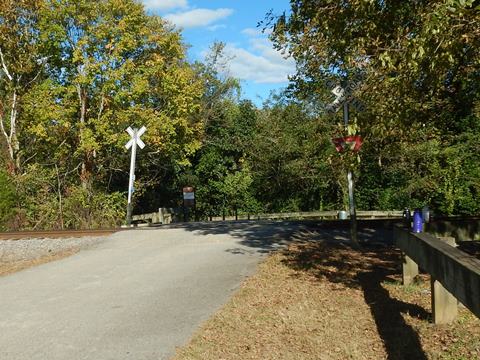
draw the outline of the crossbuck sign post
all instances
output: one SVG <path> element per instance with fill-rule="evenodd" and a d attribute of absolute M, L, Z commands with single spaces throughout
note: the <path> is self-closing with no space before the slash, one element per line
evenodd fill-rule
<path fill-rule="evenodd" d="M 139 129 L 128 127 L 126 130 L 131 137 L 125 146 L 128 149 L 132 148 L 131 153 L 130 171 L 129 178 L 128 195 L 127 210 L 127 225 L 130 225 L 132 221 L 132 196 L 134 191 L 135 169 L 136 153 L 137 145 L 141 149 L 145 148 L 145 143 L 139 137 L 144 134 L 146 129 L 145 125 L 141 129 Z"/>
<path fill-rule="evenodd" d="M 352 88 L 351 87 L 345 88 L 341 86 L 336 86 L 332 91 L 336 98 L 334 102 L 327 107 L 328 112 L 335 112 L 339 110 L 343 107 L 343 119 L 345 128 L 348 128 L 349 118 L 349 105 L 351 105 L 358 111 L 362 111 L 364 108 L 363 104 L 352 97 L 352 90 L 359 85 Z M 352 171 L 349 169 L 347 174 L 349 198 L 349 205 L 351 225 L 351 239 L 354 244 L 358 244 L 356 211 L 354 197 L 354 183 Z"/>

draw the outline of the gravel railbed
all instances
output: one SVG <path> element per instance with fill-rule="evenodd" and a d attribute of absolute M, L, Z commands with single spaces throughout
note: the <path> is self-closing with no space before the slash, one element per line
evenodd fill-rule
<path fill-rule="evenodd" d="M 13 240 L 4 240 L 0 241 L 0 263 L 10 263 L 20 261 L 25 261 L 34 260 L 45 256 L 52 255 L 66 251 L 85 249 L 98 244 L 106 240 L 107 237 L 82 237 L 80 238 L 62 238 L 48 239 L 41 238 Z"/>

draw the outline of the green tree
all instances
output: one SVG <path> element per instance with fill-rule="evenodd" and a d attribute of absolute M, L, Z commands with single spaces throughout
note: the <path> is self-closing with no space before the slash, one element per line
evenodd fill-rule
<path fill-rule="evenodd" d="M 128 152 L 123 148 L 129 137 L 124 130 L 129 126 L 147 126 L 148 130 L 144 138 L 147 148 L 139 154 L 136 185 L 139 195 L 160 186 L 162 167 L 184 167 L 199 147 L 203 128 L 199 114 L 203 85 L 194 69 L 185 58 L 185 48 L 180 35 L 159 17 L 146 14 L 141 4 L 133 0 L 111 0 L 91 1 L 48 0 L 42 1 L 2 2 L 0 16 L 0 47 L 2 51 L 0 77 L 0 113 L 4 132 L 6 155 L 14 174 L 22 167 L 22 175 L 11 179 L 16 186 L 23 227 L 85 227 L 104 226 L 97 220 L 111 208 L 117 216 L 122 200 L 118 192 L 126 189 L 128 166 Z M 114 224 L 114 215 L 104 217 L 105 223 Z M 17 101 L 15 111 L 10 110 L 12 99 Z M 10 122 L 11 114 L 15 114 L 15 122 Z M 14 87 L 11 78 L 19 79 Z M 77 219 L 73 209 L 78 209 Z"/>
<path fill-rule="evenodd" d="M 42 77 L 44 66 L 49 59 L 44 54 L 39 32 L 39 25 L 43 2 L 39 0 L 5 0 L 0 3 L 0 127 L 2 142 L 6 150 L 5 154 L 8 161 L 7 165 L 11 173 L 21 173 L 23 149 L 19 139 L 21 134 L 20 125 L 23 98 L 28 92 Z"/>
<path fill-rule="evenodd" d="M 259 118 L 255 131 L 249 156 L 254 178 L 254 185 L 256 196 L 264 205 L 268 211 L 303 211 L 329 208 L 336 204 L 338 185 L 331 175 L 336 165 L 332 161 L 335 156 L 330 136 L 332 126 L 325 122 L 325 118 L 318 117 L 311 113 L 305 104 L 288 100 L 283 95 L 272 98 L 264 107 Z"/>
<path fill-rule="evenodd" d="M 253 212 L 258 209 L 258 205 L 254 198 L 251 185 L 253 181 L 248 158 L 248 151 L 250 147 L 257 117 L 257 112 L 253 104 L 248 101 L 235 102 L 228 100 L 223 100 L 222 105 L 211 119 L 206 129 L 204 145 L 198 154 L 194 169 L 197 181 L 198 209 L 203 216 L 218 216 L 224 212 L 229 213 L 237 212 L 244 213 Z"/>
<path fill-rule="evenodd" d="M 0 168 L 0 229 L 4 230 L 7 229 L 9 224 L 15 215 L 15 208 L 16 204 L 15 199 L 15 187 L 11 178 L 6 171 Z"/>
<path fill-rule="evenodd" d="M 352 114 L 352 120 L 361 131 L 366 144 L 362 152 L 358 190 L 361 205 L 370 207 L 413 206 L 430 202 L 440 213 L 465 212 L 454 204 L 471 203 L 469 199 L 478 199 L 478 187 L 470 175 L 465 176 L 457 171 L 463 165 L 472 173 L 477 173 L 475 150 L 469 142 L 463 148 L 469 154 L 464 160 L 458 151 L 460 139 L 469 139 L 466 135 L 475 131 L 478 121 L 480 50 L 480 33 L 477 25 L 480 18 L 479 1 L 450 0 L 441 2 L 397 1 L 371 1 L 357 0 L 346 2 L 316 1 L 293 1 L 291 14 L 267 17 L 267 26 L 273 26 L 272 38 L 278 48 L 287 52 L 297 60 L 298 71 L 294 79 L 294 94 L 300 98 L 315 103 L 319 109 L 334 99 L 327 85 L 344 81 L 348 84 L 360 80 L 361 85 L 352 93 L 365 104 L 366 112 Z M 469 205 L 471 212 L 477 211 L 474 206 Z"/>
<path fill-rule="evenodd" d="M 146 162 L 139 162 L 140 167 L 157 165 L 158 152 L 166 153 L 182 162 L 199 147 L 198 137 L 202 127 L 194 118 L 198 110 L 198 100 L 202 92 L 201 84 L 195 81 L 195 73 L 185 59 L 185 50 L 178 32 L 172 31 L 160 17 L 146 15 L 142 5 L 133 0 L 69 1 L 50 1 L 50 22 L 53 26 L 48 30 L 59 46 L 63 61 L 59 68 L 52 70 L 56 82 L 66 88 L 64 100 L 70 100 L 75 93 L 77 117 L 71 129 L 76 132 L 77 144 L 75 151 L 81 162 L 80 179 L 85 190 L 91 188 L 92 175 L 109 168 L 118 168 L 119 164 L 113 161 L 113 153 L 119 149 L 127 139 L 124 130 L 129 125 L 147 125 L 148 131 L 145 138 L 149 145 Z"/>
<path fill-rule="evenodd" d="M 180 176 L 180 186 L 191 185 L 196 186 L 197 202 L 197 210 L 202 217 L 221 215 L 224 211 L 228 213 L 253 211 L 257 204 L 253 197 L 250 185 L 252 180 L 246 153 L 251 141 L 256 121 L 257 111 L 254 105 L 248 101 L 241 101 L 239 97 L 240 87 L 238 81 L 228 75 L 228 63 L 229 59 L 224 56 L 224 43 L 214 43 L 204 64 L 196 63 L 197 76 L 202 83 L 205 90 L 201 102 L 200 113 L 204 126 L 204 131 L 202 139 L 202 147 L 192 159 L 192 168 L 185 171 Z"/>

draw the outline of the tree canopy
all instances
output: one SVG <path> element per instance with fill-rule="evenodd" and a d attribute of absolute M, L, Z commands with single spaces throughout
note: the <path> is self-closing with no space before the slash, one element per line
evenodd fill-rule
<path fill-rule="evenodd" d="M 4 228 L 70 228 L 112 226 L 123 222 L 129 166 L 125 128 L 146 126 L 145 149 L 138 154 L 135 187 L 135 211 L 144 213 L 163 207 L 182 207 L 181 187 L 192 186 L 196 189 L 198 218 L 205 219 L 222 214 L 345 209 L 347 205 L 346 169 L 353 169 L 356 181 L 356 198 L 359 208 L 387 210 L 427 205 L 440 214 L 478 214 L 480 210 L 480 61 L 480 2 L 471 0 L 419 1 L 347 0 L 291 0 L 291 9 L 283 14 L 267 14 L 262 26 L 268 30 L 275 48 L 296 60 L 297 70 L 287 89 L 275 92 L 261 107 L 241 97 L 241 82 L 229 75 L 224 43 L 214 43 L 204 61 L 189 62 L 181 32 L 159 16 L 148 14 L 138 0 L 7 0 L 0 3 L 0 226 Z M 338 84 L 351 89 L 354 100 L 363 105 L 360 112 L 352 108 L 350 127 L 345 128 L 340 114 L 327 110 L 335 97 L 331 89 Z M 365 141 L 361 153 L 337 153 L 331 139 L 347 135 L 361 135 Z"/>
<path fill-rule="evenodd" d="M 368 191 L 363 187 L 365 181 L 384 192 L 386 197 L 381 203 L 383 207 L 398 207 L 421 203 L 430 204 L 446 213 L 465 213 L 478 212 L 479 183 L 478 178 L 478 144 L 470 137 L 479 130 L 480 90 L 480 34 L 478 24 L 480 17 L 480 4 L 476 1 L 455 0 L 441 1 L 375 1 L 357 0 L 336 2 L 332 1 L 297 1 L 291 0 L 291 12 L 278 16 L 268 15 L 265 24 L 274 28 L 271 37 L 276 47 L 296 58 L 298 71 L 293 80 L 293 91 L 296 97 L 315 103 L 320 112 L 333 99 L 327 84 L 336 83 L 348 84 L 360 79 L 361 86 L 356 87 L 353 95 L 364 103 L 366 111 L 354 113 L 353 121 L 367 142 L 362 155 L 363 161 L 359 168 L 361 200 Z M 385 178 L 379 182 L 377 174 Z"/>

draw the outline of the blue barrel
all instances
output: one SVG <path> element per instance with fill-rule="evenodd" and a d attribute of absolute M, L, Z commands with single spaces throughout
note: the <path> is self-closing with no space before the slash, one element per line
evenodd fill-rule
<path fill-rule="evenodd" d="M 415 209 L 413 215 L 413 219 L 412 232 L 417 233 L 419 233 L 423 231 L 423 222 L 422 211 L 419 209 Z"/>

